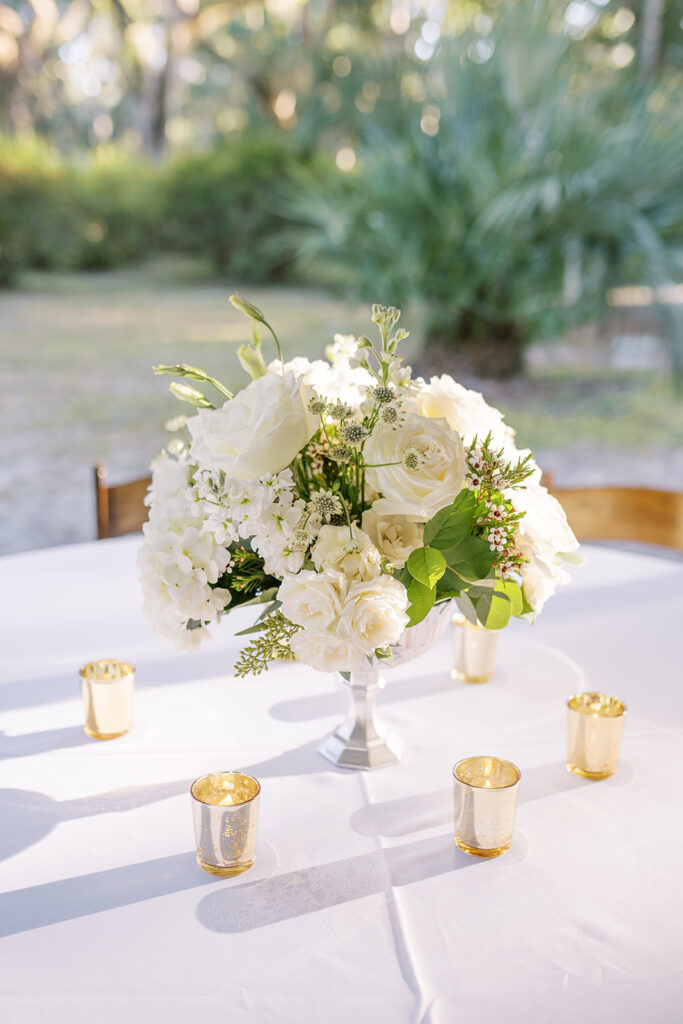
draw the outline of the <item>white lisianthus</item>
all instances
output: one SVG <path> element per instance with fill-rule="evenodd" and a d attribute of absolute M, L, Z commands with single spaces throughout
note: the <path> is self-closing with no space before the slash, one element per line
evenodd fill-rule
<path fill-rule="evenodd" d="M 516 545 L 527 560 L 522 566 L 521 571 L 524 591 L 529 602 L 535 612 L 539 612 L 548 598 L 553 595 L 558 586 L 570 582 L 570 576 L 563 565 L 561 554 L 575 551 L 579 545 L 568 523 L 566 515 L 560 503 L 540 484 L 534 482 L 509 492 L 509 496 L 516 511 L 525 513 L 518 526 Z"/>
<path fill-rule="evenodd" d="M 445 419 L 453 431 L 459 432 L 466 446 L 471 444 L 475 434 L 482 443 L 490 431 L 493 438 L 493 446 L 503 447 L 507 449 L 514 447 L 514 431 L 505 424 L 501 412 L 487 404 L 481 393 L 465 388 L 445 374 L 440 377 L 433 376 L 428 384 L 423 383 L 416 395 L 420 413 L 425 417 Z"/>
<path fill-rule="evenodd" d="M 343 610 L 339 624 L 338 634 L 368 655 L 372 655 L 376 649 L 396 643 L 409 622 L 406 612 L 408 604 L 407 589 L 396 579 L 387 575 L 381 575 L 372 580 L 357 582 L 351 585 L 345 597 Z"/>
<path fill-rule="evenodd" d="M 462 489 L 465 475 L 465 459 L 463 446 L 459 434 L 450 428 L 445 420 L 428 418 L 408 413 L 399 427 L 384 425 L 375 429 L 365 446 L 364 455 L 368 468 L 366 472 L 368 483 L 383 496 L 374 504 L 380 515 L 404 515 L 425 521 L 451 502 Z"/>
<path fill-rule="evenodd" d="M 354 523 L 352 527 L 352 538 L 347 527 L 326 525 L 321 528 L 316 543 L 311 552 L 314 563 L 319 572 L 330 570 L 344 573 L 348 578 L 366 580 L 375 578 L 381 572 L 381 555 L 367 534 Z"/>
<path fill-rule="evenodd" d="M 286 575 L 278 591 L 278 599 L 281 603 L 282 614 L 290 621 L 307 629 L 323 630 L 335 625 L 341 615 L 343 598 L 346 590 L 346 578 L 342 573 L 332 572 L 317 573 L 311 570 L 303 570 L 294 575 Z"/>
<path fill-rule="evenodd" d="M 312 437 L 318 424 L 316 419 L 307 409 L 312 392 L 294 372 L 269 372 L 252 382 L 221 408 L 214 410 L 201 409 L 187 422 L 192 438 L 191 453 L 203 469 L 222 470 L 232 479 L 249 480 L 283 470 Z"/>
<path fill-rule="evenodd" d="M 351 671 L 368 668 L 367 659 L 361 650 L 348 640 L 326 630 L 312 630 L 304 629 L 293 636 L 290 642 L 290 648 L 300 661 L 320 671 L 328 672 L 341 671 Z"/>
<path fill-rule="evenodd" d="M 364 512 L 362 518 L 362 526 L 382 556 L 386 558 L 397 568 L 402 568 L 412 551 L 423 545 L 424 524 L 412 521 L 406 515 L 383 515 L 374 506 Z"/>

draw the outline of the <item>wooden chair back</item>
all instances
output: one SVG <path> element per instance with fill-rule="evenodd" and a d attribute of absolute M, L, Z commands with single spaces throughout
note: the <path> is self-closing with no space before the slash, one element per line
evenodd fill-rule
<path fill-rule="evenodd" d="M 106 486 L 107 470 L 103 464 L 96 464 L 94 471 L 95 475 L 97 518 L 97 539 L 114 537 L 141 530 L 143 523 L 148 519 L 148 511 L 143 499 L 151 482 L 151 477 L 141 478 L 115 486 Z"/>
<path fill-rule="evenodd" d="M 579 540 L 623 540 L 658 545 L 683 551 L 683 493 L 651 489 L 623 487 L 583 488 L 576 489 L 551 487 L 550 491 L 564 507 L 571 527 Z"/>

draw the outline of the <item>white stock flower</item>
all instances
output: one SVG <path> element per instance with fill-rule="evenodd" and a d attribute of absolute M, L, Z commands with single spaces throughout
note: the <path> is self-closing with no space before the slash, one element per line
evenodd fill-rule
<path fill-rule="evenodd" d="M 300 661 L 317 670 L 326 672 L 359 670 L 368 667 L 367 660 L 363 652 L 346 639 L 326 630 L 314 630 L 304 629 L 293 636 L 290 642 L 290 648 Z"/>
<path fill-rule="evenodd" d="M 396 643 L 409 622 L 406 612 L 408 604 L 407 589 L 396 579 L 387 575 L 381 575 L 371 580 L 357 582 L 351 585 L 346 595 L 339 625 L 338 634 L 370 656 L 376 649 Z"/>
<path fill-rule="evenodd" d="M 381 572 L 381 555 L 367 534 L 354 523 L 352 527 L 353 539 L 347 526 L 333 526 L 327 525 L 322 527 L 311 553 L 315 565 L 319 572 L 330 570 L 344 573 L 348 578 L 367 580 L 375 578 Z"/>
<path fill-rule="evenodd" d="M 450 428 L 445 420 L 433 419 L 411 413 L 406 415 L 402 425 L 397 428 L 387 425 L 377 427 L 366 443 L 364 451 L 364 458 L 369 467 L 375 464 L 377 468 L 368 468 L 366 474 L 369 484 L 383 496 L 375 504 L 378 512 L 384 515 L 405 515 L 426 521 L 455 498 L 462 489 L 465 475 L 465 459 L 463 447 L 459 434 Z M 409 468 L 403 461 L 407 461 L 416 468 Z"/>
<path fill-rule="evenodd" d="M 502 414 L 495 408 L 489 405 L 480 393 L 467 389 L 455 381 L 448 375 L 444 374 L 440 377 L 433 376 L 428 384 L 422 384 L 416 396 L 421 414 L 427 417 L 445 419 L 451 428 L 459 433 L 467 446 L 471 443 L 475 434 L 482 443 L 490 431 L 493 437 L 493 446 L 509 448 L 514 447 L 514 431 L 504 423 Z"/>
<path fill-rule="evenodd" d="M 252 382 L 233 398 L 226 401 L 222 408 L 214 410 L 201 409 L 187 423 L 192 437 L 191 454 L 203 468 L 224 471 L 229 477 L 239 480 L 249 480 L 285 469 L 296 455 L 308 442 L 316 430 L 317 420 L 306 408 L 312 393 L 293 372 L 270 372 Z"/>
<path fill-rule="evenodd" d="M 424 524 L 412 521 L 404 515 L 383 514 L 374 506 L 364 512 L 362 518 L 362 526 L 382 556 L 386 558 L 397 568 L 402 568 L 412 551 L 423 545 Z"/>
<path fill-rule="evenodd" d="M 281 603 L 282 614 L 292 622 L 308 629 L 318 629 L 323 630 L 335 624 L 341 614 L 343 596 L 346 589 L 346 580 L 343 574 L 330 572 L 318 573 L 311 570 L 304 570 L 294 575 L 286 575 L 278 591 L 278 599 Z"/>

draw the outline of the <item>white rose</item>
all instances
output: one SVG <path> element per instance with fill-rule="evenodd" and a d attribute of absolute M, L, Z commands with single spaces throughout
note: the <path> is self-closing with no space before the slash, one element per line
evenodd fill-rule
<path fill-rule="evenodd" d="M 524 593 L 533 611 L 539 614 L 548 598 L 553 596 L 558 586 L 563 585 L 570 582 L 571 577 L 564 567 L 560 558 L 556 557 L 546 558 L 541 553 L 523 543 L 519 546 L 528 561 L 521 568 L 522 581 Z"/>
<path fill-rule="evenodd" d="M 519 524 L 519 534 L 527 543 L 554 555 L 560 552 L 571 552 L 578 548 L 578 542 L 570 527 L 564 510 L 559 502 L 550 494 L 546 488 L 537 483 L 528 483 L 520 488 L 510 490 L 508 495 L 516 511 L 525 513 Z"/>
<path fill-rule="evenodd" d="M 354 583 L 347 592 L 338 631 L 339 635 L 370 656 L 376 649 L 396 643 L 409 622 L 406 612 L 408 604 L 407 589 L 396 579 L 387 575 L 381 575 L 373 580 Z"/>
<path fill-rule="evenodd" d="M 322 630 L 337 623 L 342 611 L 342 600 L 346 585 L 346 580 L 342 573 L 319 573 L 309 570 L 304 570 L 294 575 L 286 575 L 278 591 L 278 598 L 281 602 L 283 615 L 292 622 L 309 629 Z"/>
<path fill-rule="evenodd" d="M 416 396 L 421 414 L 431 418 L 441 418 L 446 420 L 451 428 L 460 434 L 466 446 L 471 443 L 475 434 L 482 443 L 490 431 L 493 436 L 493 445 L 499 447 L 514 448 L 514 431 L 504 423 L 502 414 L 496 409 L 488 404 L 480 393 L 465 388 L 446 374 L 440 377 L 432 377 L 429 384 L 422 386 Z"/>
<path fill-rule="evenodd" d="M 530 604 L 535 612 L 540 612 L 547 599 L 553 595 L 558 586 L 569 582 L 570 577 L 563 564 L 560 554 L 578 549 L 578 542 L 571 529 L 561 505 L 545 488 L 535 482 L 509 492 L 509 496 L 516 511 L 525 513 L 519 524 L 516 543 L 527 561 L 521 568 L 524 591 Z"/>
<path fill-rule="evenodd" d="M 314 630 L 304 629 L 291 637 L 290 648 L 300 661 L 318 670 L 328 672 L 341 671 L 351 671 L 368 668 L 367 659 L 360 650 L 347 640 L 325 630 Z"/>
<path fill-rule="evenodd" d="M 306 409 L 311 392 L 293 372 L 281 373 L 269 372 L 250 384 L 217 410 L 202 409 L 187 422 L 192 438 L 191 452 L 202 468 L 224 471 L 230 477 L 246 481 L 283 470 L 311 438 L 317 427 L 317 419 Z"/>
<path fill-rule="evenodd" d="M 332 570 L 344 573 L 349 578 L 366 580 L 375 578 L 381 572 L 381 555 L 367 534 L 354 523 L 352 526 L 353 540 L 347 526 L 339 527 L 327 525 L 321 528 L 316 543 L 311 552 L 314 563 L 318 571 Z"/>
<path fill-rule="evenodd" d="M 386 557 L 396 568 L 402 568 L 412 551 L 423 545 L 424 524 L 409 520 L 405 515 L 382 515 L 374 506 L 362 513 L 362 526 L 382 556 Z"/>
<path fill-rule="evenodd" d="M 366 475 L 371 486 L 383 496 L 374 504 L 381 514 L 405 515 L 426 521 L 455 498 L 462 489 L 465 475 L 465 460 L 462 442 L 459 435 L 443 420 L 408 413 L 400 427 L 381 426 L 375 430 L 366 443 L 363 455 L 367 465 L 377 464 L 378 468 L 368 468 Z M 406 456 L 417 456 L 416 468 L 408 468 L 403 461 Z"/>

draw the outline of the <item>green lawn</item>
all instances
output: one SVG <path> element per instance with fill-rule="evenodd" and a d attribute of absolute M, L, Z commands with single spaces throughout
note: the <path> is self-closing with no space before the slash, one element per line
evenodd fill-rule
<path fill-rule="evenodd" d="M 138 269 L 94 274 L 28 275 L 18 290 L 0 294 L 0 346 L 3 370 L 3 458 L 0 468 L 0 520 L 6 525 L 0 537 L 0 552 L 91 538 L 95 531 L 90 467 L 97 458 L 108 462 L 113 480 L 141 475 L 166 438 L 162 423 L 182 407 L 168 392 L 168 378 L 155 377 L 150 370 L 155 363 L 189 362 L 199 366 L 234 387 L 246 382 L 233 349 L 248 338 L 249 322 L 228 304 L 229 286 L 211 279 L 205 266 L 181 261 L 164 261 Z M 517 430 L 520 443 L 536 448 L 560 482 L 625 482 L 683 487 L 683 404 L 666 378 L 656 374 L 645 377 L 557 371 L 510 383 L 477 382 L 489 400 L 500 407 Z M 308 289 L 240 287 L 241 293 L 263 308 L 280 335 L 286 355 L 320 355 L 335 332 L 370 333 L 369 309 Z M 404 312 L 405 326 L 414 328 L 408 352 L 416 372 L 428 372 L 430 359 L 421 350 L 420 312 Z"/>

